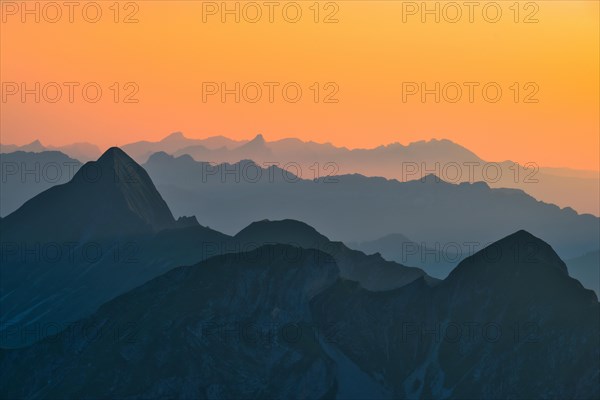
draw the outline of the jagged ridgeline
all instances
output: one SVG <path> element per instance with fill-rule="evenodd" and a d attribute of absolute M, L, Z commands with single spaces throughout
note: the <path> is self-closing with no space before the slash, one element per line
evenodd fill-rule
<path fill-rule="evenodd" d="M 145 170 L 120 150 L 113 147 L 94 163 L 85 164 L 71 181 L 42 192 L 2 220 L 2 256 L 0 290 L 2 320 L 0 361 L 2 397 L 11 398 L 444 398 L 599 398 L 600 306 L 595 293 L 570 276 L 567 266 L 546 242 L 520 229 L 461 261 L 444 280 L 433 279 L 423 270 L 384 260 L 378 253 L 370 256 L 332 240 L 305 223 L 293 220 L 259 220 L 231 237 L 200 225 L 194 217 L 175 219 Z"/>

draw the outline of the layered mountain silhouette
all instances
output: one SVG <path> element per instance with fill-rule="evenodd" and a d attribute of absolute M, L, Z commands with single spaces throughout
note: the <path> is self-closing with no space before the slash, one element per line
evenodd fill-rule
<path fill-rule="evenodd" d="M 33 142 L 22 146 L 2 144 L 0 146 L 0 153 L 10 153 L 19 151 L 28 152 L 39 153 L 47 151 L 59 151 L 81 162 L 85 162 L 97 159 L 101 154 L 100 148 L 92 144 L 83 142 L 84 143 L 75 143 L 63 146 L 47 146 L 42 144 L 38 139 Z"/>
<path fill-rule="evenodd" d="M 326 335 L 339 332 L 334 341 L 348 357 L 383 380 L 398 398 L 596 398 L 600 394 L 597 382 L 600 372 L 598 339 L 600 310 L 596 295 L 568 276 L 565 265 L 548 244 L 524 231 L 519 231 L 491 245 L 460 263 L 447 279 L 433 287 L 416 282 L 399 290 L 375 295 L 342 280 L 322 293 L 311 302 L 315 317 L 329 328 Z"/>
<path fill-rule="evenodd" d="M 464 254 L 470 255 L 467 249 L 479 250 L 499 237 L 524 229 L 543 237 L 565 258 L 572 258 L 597 249 L 600 238 L 598 230 L 599 218 L 591 215 L 580 215 L 569 208 L 561 209 L 554 205 L 541 202 L 518 189 L 492 189 L 484 182 L 452 184 L 432 175 L 414 181 L 404 182 L 354 174 L 314 179 L 304 179 L 295 175 L 293 169 L 274 166 L 266 168 L 246 160 L 239 163 L 214 165 L 202 162 L 196 162 L 187 156 L 175 157 L 159 152 L 143 165 L 176 215 L 195 215 L 206 224 L 225 232 L 237 232 L 251 222 L 265 218 L 277 220 L 288 218 L 304 221 L 325 235 L 347 242 L 364 242 L 403 231 L 414 242 L 433 249 L 455 243 Z"/>
<path fill-rule="evenodd" d="M 250 141 L 237 141 L 221 137 L 214 137 L 206 139 L 187 139 L 180 133 L 175 133 L 156 143 L 140 142 L 122 147 L 141 163 L 145 163 L 152 153 L 162 151 L 175 156 L 190 155 L 197 160 L 216 164 L 237 162 L 244 159 L 250 159 L 261 165 L 276 162 L 282 165 L 293 163 L 300 164 L 304 173 L 301 178 L 311 178 L 317 173 L 322 176 L 357 173 L 369 176 L 377 176 L 404 181 L 415 180 L 431 173 L 435 174 L 452 183 L 484 181 L 494 188 L 517 188 L 523 190 L 538 199 L 564 207 L 572 207 L 581 213 L 591 213 L 600 217 L 600 174 L 596 171 L 579 171 L 562 168 L 542 168 L 534 160 L 522 166 L 510 161 L 484 160 L 463 146 L 448 140 L 417 141 L 406 145 L 396 143 L 369 149 L 349 149 L 326 143 L 305 142 L 294 138 L 268 141 L 260 134 Z M 179 140 L 172 140 L 174 136 Z"/>
<path fill-rule="evenodd" d="M 431 285 L 437 284 L 438 280 L 428 276 L 422 269 L 404 266 L 394 262 L 387 261 L 378 254 L 368 256 L 361 252 L 350 249 L 340 242 L 333 242 L 310 226 L 301 221 L 289 220 L 273 221 L 265 220 L 252 223 L 234 236 L 244 249 L 271 244 L 282 244 L 289 245 L 304 249 L 316 249 L 328 254 L 337 264 L 341 278 L 358 282 L 362 287 L 374 291 L 390 290 L 403 286 L 421 278 Z"/>
<path fill-rule="evenodd" d="M 264 222 L 252 225 L 234 237 L 229 236 L 199 225 L 195 217 L 181 217 L 176 221 L 144 169 L 118 148 L 111 148 L 96 161 L 85 164 L 68 183 L 55 186 L 34 197 L 17 210 L 0 221 L 2 236 L 0 304 L 3 311 L 0 331 L 1 347 L 18 347 L 35 342 L 52 333 L 48 326 L 63 327 L 91 313 L 105 302 L 177 266 L 191 264 L 222 253 L 243 253 L 249 248 L 260 247 L 266 239 L 276 243 L 288 243 L 296 248 L 296 253 L 313 247 L 308 241 L 317 238 L 315 245 L 333 253 L 348 277 L 367 289 L 380 290 L 400 287 L 422 277 L 434 285 L 436 281 L 417 268 L 412 268 L 347 249 L 343 244 L 331 242 L 312 228 L 296 221 Z"/>
<path fill-rule="evenodd" d="M 97 161 L 87 163 L 78 171 L 70 182 L 53 187 L 30 200 L 3 220 L 3 229 L 10 233 L 14 240 L 24 239 L 42 241 L 75 241 L 81 238 L 104 239 L 136 234 L 152 233 L 165 229 L 175 227 L 176 223 L 167 205 L 155 188 L 146 171 L 119 148 L 110 148 Z"/>
<path fill-rule="evenodd" d="M 458 263 L 460 261 L 470 255 L 468 249 L 461 248 L 458 244 L 450 243 L 444 245 L 435 242 L 434 247 L 429 247 L 424 243 L 417 243 L 402 234 L 390 234 L 375 240 L 356 243 L 348 243 L 349 247 L 360 251 L 366 254 L 374 254 L 379 253 L 383 258 L 409 265 L 422 267 L 428 274 L 436 278 L 444 279 Z"/>
<path fill-rule="evenodd" d="M 56 151 L 31 152 L 18 151 L 10 153 L 0 153 L 0 216 L 5 216 L 11 213 L 21 206 L 28 200 L 50 187 L 68 182 L 82 165 L 79 161 L 60 152 Z"/>
<path fill-rule="evenodd" d="M 243 145 L 246 141 L 237 141 L 229 139 L 223 136 L 214 136 L 204 139 L 191 139 L 186 137 L 180 132 L 175 132 L 156 142 L 146 141 L 141 141 L 132 143 L 122 146 L 122 149 L 129 154 L 137 161 L 141 163 L 146 162 L 149 157 L 154 153 L 163 151 L 169 153 L 174 153 L 183 148 L 193 148 L 200 151 L 207 150 L 205 151 L 233 148 Z"/>
<path fill-rule="evenodd" d="M 584 171 L 561 168 L 540 167 L 534 160 L 523 165 L 510 161 L 484 160 L 463 146 L 445 139 L 413 142 L 407 145 L 394 143 L 369 149 L 349 149 L 326 143 L 307 142 L 293 138 L 268 141 L 260 134 L 251 140 L 235 140 L 222 136 L 214 136 L 203 139 L 186 138 L 182 132 L 175 132 L 156 142 L 141 141 L 123 145 L 123 149 L 139 163 L 145 163 L 153 153 L 162 152 L 175 156 L 188 155 L 199 161 L 216 164 L 225 163 L 236 163 L 245 159 L 252 160 L 262 166 L 273 163 L 299 165 L 303 173 L 301 178 L 357 173 L 369 176 L 377 176 L 404 181 L 416 180 L 428 174 L 434 174 L 452 183 L 485 181 L 493 188 L 518 188 L 543 201 L 563 207 L 571 207 L 581 213 L 590 213 L 600 217 L 600 173 L 596 171 Z M 100 153 L 96 146 L 84 142 L 62 147 L 43 146 L 38 140 L 26 146 L 4 145 L 0 147 L 1 152 L 58 150 L 83 162 L 96 159 Z"/>
<path fill-rule="evenodd" d="M 204 243 L 215 245 L 230 240 L 227 236 L 199 225 L 195 218 L 180 218 L 177 222 L 145 171 L 119 148 L 111 148 L 96 161 L 85 164 L 68 183 L 55 186 L 37 195 L 17 210 L 1 220 L 2 242 L 0 277 L 2 321 L 1 335 L 3 347 L 19 346 L 36 341 L 49 334 L 47 326 L 59 327 L 91 313 L 104 302 L 174 267 L 204 259 L 208 251 Z"/>
<path fill-rule="evenodd" d="M 493 244 L 463 261 L 444 281 L 432 287 L 421 278 L 394 290 L 374 292 L 340 276 L 336 261 L 320 250 L 307 250 L 291 258 L 294 247 L 283 245 L 265 245 L 245 253 L 218 255 L 194 266 L 176 268 L 103 305 L 97 312 L 64 331 L 27 348 L 0 351 L 1 383 L 5 396 L 34 398 L 81 397 L 273 398 L 296 397 L 321 398 L 347 398 L 348 394 L 364 398 L 598 398 L 600 309 L 596 296 L 567 275 L 565 265 L 547 243 L 521 230 Z M 323 238 L 306 228 L 289 239 Z M 281 231 L 281 226 L 270 226 L 270 232 Z M 286 230 L 290 222 L 280 222 Z"/>
<path fill-rule="evenodd" d="M 595 291 L 598 296 L 600 296 L 600 250 L 596 250 L 585 254 L 581 256 L 566 261 L 570 274 L 584 284 L 584 286 Z"/>

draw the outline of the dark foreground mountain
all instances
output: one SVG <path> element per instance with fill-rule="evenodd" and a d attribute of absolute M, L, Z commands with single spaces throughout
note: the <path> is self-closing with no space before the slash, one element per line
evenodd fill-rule
<path fill-rule="evenodd" d="M 3 229 L 10 233 L 12 240 L 62 241 L 76 241 L 85 238 L 104 239 L 136 234 L 154 233 L 164 229 L 176 227 L 176 223 L 167 205 L 158 192 L 145 170 L 141 167 L 119 148 L 111 148 L 96 161 L 87 163 L 75 174 L 72 180 L 65 184 L 52 187 L 33 198 L 3 220 Z"/>
<path fill-rule="evenodd" d="M 256 248 L 258 242 L 273 236 L 277 243 L 290 243 L 296 247 L 308 246 L 308 242 L 294 242 L 307 233 L 320 239 L 319 248 L 336 253 L 336 259 L 343 265 L 344 276 L 359 282 L 362 287 L 377 290 L 397 288 L 425 275 L 430 284 L 436 283 L 420 269 L 407 267 L 372 256 L 349 250 L 340 243 L 333 243 L 309 226 L 293 221 L 285 222 L 289 236 L 272 234 L 282 231 L 277 223 L 263 223 L 251 226 L 236 238 L 228 236 L 198 224 L 197 219 L 183 217 L 176 221 L 145 171 L 121 150 L 114 148 L 106 152 L 98 161 L 84 165 L 70 182 L 53 187 L 33 198 L 15 212 L 1 220 L 0 273 L 0 347 L 19 347 L 39 340 L 90 314 L 105 302 L 175 267 L 193 264 L 217 254 L 245 252 L 247 247 Z"/>
<path fill-rule="evenodd" d="M 465 260 L 439 285 L 432 287 L 416 282 L 397 291 L 379 294 L 372 294 L 349 283 L 340 281 L 313 301 L 314 316 L 334 332 L 355 332 L 335 336 L 335 341 L 348 357 L 384 380 L 399 398 L 597 398 L 600 390 L 597 384 L 600 374 L 599 319 L 600 308 L 595 294 L 567 275 L 565 265 L 548 245 L 523 230 L 495 243 Z"/>
<path fill-rule="evenodd" d="M 1 220 L 0 275 L 0 304 L 2 311 L 0 319 L 0 341 L 2 347 L 15 347 L 34 342 L 95 311 L 98 306 L 119 294 L 123 293 L 176 266 L 195 263 L 205 258 L 209 251 L 206 244 L 221 244 L 231 240 L 227 236 L 199 225 L 194 218 L 181 218 L 176 222 L 169 209 L 144 170 L 118 148 L 106 152 L 98 161 L 85 164 L 68 183 L 55 186 L 37 195 L 16 211 Z"/>
<path fill-rule="evenodd" d="M 433 248 L 427 247 L 426 243 L 416 243 L 402 234 L 391 234 L 376 240 L 358 243 L 348 243 L 349 247 L 360 251 L 368 255 L 379 253 L 384 259 L 394 261 L 406 265 L 421 267 L 429 275 L 435 278 L 442 279 L 446 278 L 459 262 L 471 255 L 473 250 L 461 247 L 456 243 L 451 242 L 446 244 L 435 243 Z M 600 251 L 597 250 L 575 258 L 565 261 L 568 267 L 569 275 L 581 282 L 584 287 L 595 291 L 596 295 L 600 297 Z"/>
<path fill-rule="evenodd" d="M 522 230 L 492 245 L 462 262 L 445 281 L 433 287 L 421 279 L 391 291 L 373 292 L 341 277 L 334 258 L 323 252 L 280 245 L 266 245 L 249 252 L 217 256 L 192 267 L 179 267 L 105 304 L 95 314 L 66 331 L 27 348 L 0 352 L 2 396 L 36 398 L 348 398 L 350 393 L 359 398 L 596 398 L 600 397 L 598 347 L 600 306 L 595 295 L 567 275 L 565 265 L 548 245 Z"/>
<path fill-rule="evenodd" d="M 289 220 L 273 221 L 265 220 L 252 223 L 233 237 L 239 243 L 242 249 L 250 249 L 269 244 L 284 244 L 293 246 L 300 249 L 316 249 L 331 255 L 336 262 L 339 269 L 341 278 L 357 282 L 364 288 L 374 291 L 390 290 L 401 287 L 421 278 L 431 285 L 436 285 L 439 281 L 429 276 L 422 269 L 402 265 L 395 262 L 386 261 L 379 254 L 367 255 L 359 251 L 352 250 L 340 242 L 331 241 L 310 226 L 302 222 Z"/>

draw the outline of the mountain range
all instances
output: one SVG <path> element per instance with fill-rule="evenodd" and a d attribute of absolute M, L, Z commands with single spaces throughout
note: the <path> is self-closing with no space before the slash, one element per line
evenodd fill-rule
<path fill-rule="evenodd" d="M 421 270 L 385 260 L 379 255 L 367 256 L 360 252 L 351 250 L 339 242 L 332 242 L 312 228 L 297 221 L 270 222 L 264 221 L 251 225 L 234 236 L 229 236 L 199 225 L 195 217 L 181 217 L 176 221 L 144 169 L 119 148 L 111 148 L 95 162 L 86 163 L 68 183 L 55 186 L 34 197 L 13 213 L 0 220 L 2 235 L 0 277 L 0 306 L 3 310 L 0 331 L 1 347 L 17 347 L 32 343 L 52 333 L 37 327 L 49 325 L 65 326 L 90 313 L 106 301 L 174 267 L 200 261 L 208 257 L 230 252 L 237 253 L 260 246 L 269 240 L 288 243 L 299 248 L 327 249 L 339 263 L 342 276 L 354 280 L 370 290 L 389 290 L 409 283 L 423 276 L 432 285 L 438 280 L 429 277 Z M 39 330 L 36 334 L 23 336 L 22 332 Z"/>
<path fill-rule="evenodd" d="M 281 166 L 291 165 L 295 170 L 299 165 L 302 178 L 308 179 L 333 175 L 357 173 L 368 176 L 376 176 L 405 181 L 420 179 L 429 174 L 434 174 L 451 183 L 484 181 L 494 188 L 517 188 L 525 191 L 537 199 L 564 207 L 571 207 L 581 213 L 590 213 L 600 217 L 600 171 L 581 171 L 564 168 L 545 168 L 534 160 L 521 165 L 509 160 L 484 160 L 468 149 L 449 140 L 418 141 L 405 145 L 394 143 L 369 149 L 350 149 L 326 143 L 307 142 L 293 138 L 268 141 L 260 134 L 249 141 L 237 141 L 220 136 L 203 139 L 188 139 L 181 132 L 176 132 L 157 142 L 135 142 L 122 147 L 139 163 L 145 163 L 153 153 L 161 151 L 174 156 L 191 155 L 195 160 L 214 164 L 235 163 L 245 159 L 252 160 L 263 167 L 277 162 Z"/>
<path fill-rule="evenodd" d="M 446 280 L 432 287 L 422 278 L 392 291 L 372 292 L 341 276 L 335 262 L 319 250 L 307 250 L 290 260 L 294 248 L 284 245 L 266 245 L 246 253 L 220 255 L 193 266 L 176 268 L 106 303 L 94 314 L 62 332 L 26 348 L 0 351 L 0 365 L 5 372 L 0 378 L 4 394 L 11 397 L 42 398 L 72 397 L 83 398 L 299 398 L 596 398 L 600 395 L 598 359 L 600 352 L 598 342 L 600 306 L 595 295 L 568 276 L 565 265 L 546 243 L 521 230 L 463 261 Z M 541 250 L 531 257 L 515 257 L 515 249 L 532 246 Z M 501 254 L 491 261 L 487 253 Z"/>
<path fill-rule="evenodd" d="M 0 153 L 0 217 L 5 216 L 13 212 L 34 196 L 56 185 L 68 182 L 80 168 L 82 164 L 79 160 L 70 157 L 59 151 L 28 152 L 22 151 L 7 153 Z"/>
<path fill-rule="evenodd" d="M 492 188 L 514 188 L 523 190 L 537 199 L 563 207 L 570 207 L 580 212 L 600 216 L 600 172 L 569 169 L 542 167 L 535 159 L 521 165 L 509 160 L 485 160 L 461 145 L 445 139 L 413 142 L 407 145 L 395 143 L 368 149 L 350 149 L 326 143 L 307 142 L 293 138 L 268 141 L 260 133 L 251 140 L 236 140 L 221 136 L 214 136 L 203 139 L 191 139 L 176 131 L 159 141 L 141 141 L 123 145 L 122 149 L 139 163 L 146 163 L 153 153 L 162 152 L 176 156 L 189 155 L 198 161 L 215 164 L 236 163 L 242 160 L 252 160 L 260 166 L 265 167 L 274 163 L 283 168 L 291 168 L 292 172 L 304 179 L 350 174 L 359 174 L 406 181 L 421 179 L 432 173 L 450 183 L 485 181 Z M 26 146 L 0 145 L 0 152 L 58 150 L 82 162 L 94 160 L 100 155 L 98 148 L 87 143 L 80 143 L 62 147 L 42 146 L 38 140 Z"/>
<path fill-rule="evenodd" d="M 170 205 L 175 215 L 194 215 L 207 224 L 221 231 L 234 233 L 253 221 L 265 218 L 278 220 L 288 218 L 304 221 L 327 236 L 346 242 L 362 242 L 401 232 L 406 233 L 415 242 L 431 248 L 457 247 L 464 254 L 469 255 L 498 238 L 520 229 L 525 229 L 546 239 L 562 257 L 572 258 L 597 249 L 600 238 L 598 217 L 578 214 L 570 208 L 561 209 L 554 205 L 540 202 L 519 189 L 493 189 L 483 182 L 451 184 L 431 174 L 422 180 L 403 182 L 354 174 L 314 179 L 303 179 L 286 170 L 273 166 L 264 168 L 249 160 L 233 164 L 214 165 L 195 161 L 189 156 L 174 157 L 164 153 L 156 153 L 144 165 L 161 194 Z"/>
<path fill-rule="evenodd" d="M 380 253 L 387 260 L 422 268 L 432 277 L 443 279 L 463 259 L 497 238 L 519 229 L 526 229 L 547 239 L 568 262 L 589 252 L 598 251 L 598 219 L 589 215 L 578 215 L 568 208 L 561 210 L 554 206 L 538 202 L 519 190 L 490 188 L 486 183 L 450 184 L 432 175 L 423 180 L 407 182 L 352 175 L 306 179 L 294 175 L 294 171 L 272 166 L 265 168 L 249 160 L 233 164 L 216 165 L 197 162 L 187 155 L 177 157 L 155 152 L 144 166 L 176 216 L 194 215 L 209 226 L 232 235 L 251 223 L 266 218 L 277 220 L 291 218 L 307 222 L 328 236 L 348 243 L 350 247 L 368 254 Z M 6 216 L 35 195 L 50 187 L 67 182 L 80 168 L 79 162 L 59 152 L 14 152 L 0 155 L 3 179 L 0 183 L 0 216 Z M 573 261 L 572 274 L 588 288 L 599 291 L 598 264 Z M 143 175 L 136 162 L 127 156 L 123 180 L 133 180 L 136 173 Z M 92 162 L 83 173 L 93 179 L 96 168 Z M 90 204 L 103 197 L 98 191 L 90 199 Z M 88 229 L 87 221 L 80 225 Z M 407 233 L 408 239 L 398 231 Z"/>
<path fill-rule="evenodd" d="M 22 146 L 7 144 L 0 144 L 0 153 L 10 153 L 18 151 L 35 153 L 39 153 L 49 151 L 59 151 L 81 162 L 85 162 L 95 160 L 101 155 L 100 149 L 95 145 L 85 142 L 69 144 L 70 145 L 58 146 L 44 145 L 38 140 Z"/>
<path fill-rule="evenodd" d="M 600 304 L 594 291 L 585 289 L 550 245 L 522 228 L 482 246 L 462 260 L 443 280 L 435 279 L 422 270 L 386 260 L 379 254 L 368 255 L 333 241 L 305 222 L 287 218 L 276 220 L 258 219 L 231 236 L 198 224 L 212 212 L 225 216 L 209 196 L 219 196 L 230 214 L 245 212 L 256 190 L 267 203 L 252 210 L 281 209 L 289 214 L 301 204 L 325 207 L 325 213 L 312 208 L 320 225 L 331 218 L 345 230 L 374 232 L 376 225 L 410 227 L 415 242 L 397 234 L 386 239 L 420 243 L 427 233 L 464 235 L 480 232 L 484 238 L 499 232 L 500 213 L 485 221 L 483 210 L 503 210 L 505 219 L 514 218 L 500 229 L 508 229 L 519 221 L 541 230 L 544 215 L 553 223 L 543 232 L 573 251 L 586 247 L 598 219 L 538 202 L 520 191 L 491 189 L 485 184 L 447 184 L 430 175 L 425 181 L 400 182 L 354 175 L 336 177 L 337 181 L 296 179 L 275 166 L 263 170 L 251 161 L 210 168 L 198 205 L 206 212 L 176 219 L 150 173 L 119 148 L 110 148 L 96 161 L 84 164 L 68 182 L 44 190 L 0 221 L 0 310 L 0 383 L 3 398 L 383 398 L 563 398 L 586 399 L 600 397 Z M 164 153 L 152 156 L 146 167 L 158 162 L 188 164 L 190 176 L 177 169 L 162 168 L 164 184 L 181 185 L 207 166 L 184 156 L 175 158 Z M 352 213 L 341 199 L 370 200 L 371 228 L 356 205 Z M 274 177 L 268 181 L 236 182 L 235 167 Z M 380 200 L 389 199 L 402 212 L 402 223 L 377 209 L 393 210 Z M 452 211 L 452 217 L 439 218 L 437 198 L 447 202 L 442 212 Z M 424 219 L 420 230 L 415 222 L 421 217 L 438 218 L 436 231 Z M 480 219 L 466 231 L 457 222 Z M 593 262 L 596 252 L 578 260 L 581 265 Z M 470 217 L 458 206 L 469 198 Z M 266 201 L 281 190 L 291 190 L 291 194 Z"/>

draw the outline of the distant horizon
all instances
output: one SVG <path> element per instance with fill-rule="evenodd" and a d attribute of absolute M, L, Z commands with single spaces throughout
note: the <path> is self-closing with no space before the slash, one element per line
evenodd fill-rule
<path fill-rule="evenodd" d="M 503 4 L 501 21 L 485 21 L 480 8 L 473 23 L 467 18 L 468 10 L 463 7 L 461 21 L 422 22 L 423 15 L 403 15 L 403 6 L 412 2 L 384 2 L 373 8 L 356 1 L 337 4 L 339 10 L 322 9 L 319 24 L 307 3 L 300 22 L 290 23 L 279 15 L 272 23 L 266 20 L 267 10 L 263 9 L 263 19 L 257 23 L 228 19 L 226 24 L 216 15 L 203 16 L 203 2 L 171 2 L 167 11 L 161 2 L 141 2 L 134 23 L 115 23 L 108 5 L 98 24 L 79 19 L 70 24 L 66 8 L 59 22 L 22 23 L 19 15 L 7 15 L 2 27 L 0 71 L 4 86 L 0 129 L 3 142 L 31 142 L 36 138 L 49 143 L 97 142 L 102 148 L 140 140 L 159 140 L 167 131 L 203 132 L 203 136 L 223 135 L 233 139 L 246 138 L 259 131 L 272 140 L 293 137 L 352 148 L 369 148 L 396 141 L 406 143 L 424 138 L 443 137 L 466 147 L 485 160 L 511 159 L 516 162 L 590 170 L 599 170 L 600 42 L 598 19 L 600 4 L 592 1 L 523 3 L 518 17 L 511 2 Z M 322 21 L 329 14 L 336 14 L 331 24 Z M 70 99 L 70 82 L 76 85 Z M 96 100 L 94 88 L 103 94 Z"/>
<path fill-rule="evenodd" d="M 432 137 L 425 139 L 412 140 L 406 143 L 402 142 L 398 140 L 377 145 L 370 147 L 353 147 L 340 145 L 331 141 L 306 140 L 299 137 L 289 136 L 279 137 L 275 139 L 271 139 L 263 133 L 258 132 L 249 137 L 241 138 L 234 138 L 225 134 L 208 134 L 204 136 L 192 136 L 183 131 L 175 130 L 157 138 L 153 137 L 149 139 L 142 138 L 117 144 L 107 144 L 103 145 L 90 141 L 85 141 L 67 142 L 60 144 L 46 142 L 38 138 L 20 143 L 8 142 L 0 139 L 0 146 L 15 146 L 22 147 L 38 142 L 45 147 L 52 147 L 56 148 L 79 144 L 88 144 L 97 147 L 101 154 L 112 147 L 117 147 L 121 148 L 132 143 L 143 142 L 157 143 L 175 134 L 181 134 L 184 138 L 192 140 L 204 140 L 212 138 L 220 137 L 239 142 L 247 142 L 251 141 L 261 134 L 266 142 L 275 142 L 290 139 L 300 140 L 305 143 L 314 143 L 324 145 L 331 145 L 337 148 L 351 150 L 372 150 L 381 147 L 387 147 L 393 145 L 400 145 L 406 147 L 419 143 L 428 143 L 434 141 L 448 141 L 456 145 L 464 148 L 487 162 L 513 162 L 522 165 L 532 161 L 519 161 L 509 157 L 505 157 L 501 159 L 488 159 L 482 156 L 476 151 L 461 143 L 444 137 Z M 563 165 L 537 165 L 541 168 L 550 169 L 600 173 L 600 164 L 597 169 L 589 168 L 580 168 Z"/>

